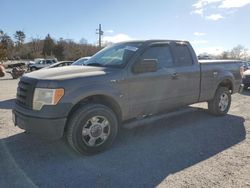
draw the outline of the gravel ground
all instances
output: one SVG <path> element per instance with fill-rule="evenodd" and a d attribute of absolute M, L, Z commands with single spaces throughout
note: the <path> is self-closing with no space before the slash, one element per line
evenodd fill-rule
<path fill-rule="evenodd" d="M 31 135 L 25 134 L 21 129 L 14 127 L 11 118 L 11 112 L 18 80 L 13 80 L 7 76 L 0 79 L 0 187 L 116 187 L 178 187 L 250 187 L 250 91 L 246 91 L 241 94 L 234 95 L 231 109 L 228 115 L 224 117 L 215 117 L 206 113 L 206 104 L 202 103 L 191 107 L 194 110 L 175 116 L 166 118 L 147 125 L 128 130 L 123 130 L 112 148 L 105 152 L 91 157 L 81 156 L 73 151 L 63 140 L 52 142 L 38 139 Z"/>

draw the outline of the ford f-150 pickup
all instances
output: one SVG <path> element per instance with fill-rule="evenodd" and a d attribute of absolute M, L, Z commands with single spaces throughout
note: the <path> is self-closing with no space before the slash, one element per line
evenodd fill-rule
<path fill-rule="evenodd" d="M 13 116 L 14 124 L 28 132 L 51 139 L 58 139 L 64 136 L 72 147 L 77 151 L 84 154 L 94 154 L 104 150 L 111 145 L 116 137 L 120 126 L 126 126 L 126 122 L 139 121 L 144 118 L 148 118 L 173 109 L 199 102 L 208 102 L 208 111 L 212 114 L 219 116 L 227 114 L 231 103 L 231 94 L 238 92 L 241 84 L 240 61 L 230 60 L 211 60 L 198 62 L 197 57 L 189 42 L 185 41 L 161 40 L 148 40 L 118 43 L 105 48 L 89 59 L 84 66 L 72 66 L 41 70 L 26 74 L 21 78 L 18 85 L 15 106 L 13 110 Z"/>

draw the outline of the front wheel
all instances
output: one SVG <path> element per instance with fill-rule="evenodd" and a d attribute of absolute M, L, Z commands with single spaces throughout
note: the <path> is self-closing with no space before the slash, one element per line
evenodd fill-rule
<path fill-rule="evenodd" d="M 226 115 L 229 110 L 231 103 L 231 94 L 228 88 L 224 87 L 219 87 L 216 91 L 214 98 L 210 101 L 208 101 L 208 109 L 210 113 L 217 116 L 221 116 Z"/>
<path fill-rule="evenodd" d="M 118 122 L 117 118 L 115 114 L 111 109 L 106 106 L 99 104 L 86 104 L 75 111 L 71 117 L 67 125 L 66 136 L 69 144 L 77 151 L 83 154 L 95 154 L 105 150 L 112 144 L 116 137 L 118 130 Z"/>
<path fill-rule="evenodd" d="M 31 67 L 30 70 L 32 72 L 38 70 L 34 67 Z"/>

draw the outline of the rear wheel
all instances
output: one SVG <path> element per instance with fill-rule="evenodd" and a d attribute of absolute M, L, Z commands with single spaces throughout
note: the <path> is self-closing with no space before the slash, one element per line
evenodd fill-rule
<path fill-rule="evenodd" d="M 95 154 L 105 150 L 112 144 L 116 137 L 118 130 L 118 122 L 117 118 L 115 114 L 111 109 L 106 106 L 99 104 L 88 104 L 81 107 L 73 113 L 67 125 L 66 136 L 69 144 L 77 151 L 83 154 Z"/>
<path fill-rule="evenodd" d="M 37 70 L 35 67 L 31 67 L 30 70 L 31 72 Z"/>
<path fill-rule="evenodd" d="M 208 109 L 210 113 L 214 115 L 221 116 L 226 115 L 229 110 L 231 103 L 231 94 L 228 88 L 224 87 L 219 87 L 216 91 L 214 98 L 210 101 L 208 101 Z"/>
<path fill-rule="evenodd" d="M 12 73 L 12 75 L 13 79 L 17 79 L 18 77 L 16 74 Z"/>

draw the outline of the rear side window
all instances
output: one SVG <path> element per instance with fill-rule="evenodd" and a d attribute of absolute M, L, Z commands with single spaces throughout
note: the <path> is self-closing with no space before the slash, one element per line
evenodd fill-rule
<path fill-rule="evenodd" d="M 168 67 L 172 67 L 173 65 L 173 59 L 171 54 L 170 47 L 167 45 L 162 45 L 158 46 L 153 46 L 146 50 L 142 55 L 141 59 L 156 59 L 158 62 L 158 67 L 161 68 Z"/>
<path fill-rule="evenodd" d="M 46 64 L 52 64 L 52 61 L 50 60 L 46 60 Z"/>
<path fill-rule="evenodd" d="M 193 64 L 193 60 L 189 49 L 187 45 L 180 44 L 176 44 L 175 49 L 176 61 L 176 65 L 179 66 L 189 66 Z"/>

